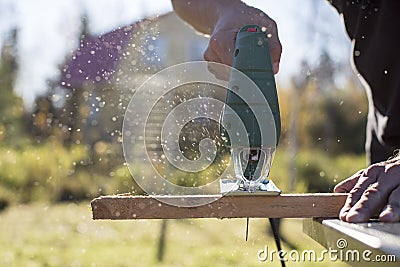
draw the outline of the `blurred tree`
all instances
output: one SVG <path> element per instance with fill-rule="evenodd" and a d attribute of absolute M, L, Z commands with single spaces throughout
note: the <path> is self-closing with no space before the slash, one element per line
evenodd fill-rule
<path fill-rule="evenodd" d="M 288 130 L 288 152 L 289 158 L 288 162 L 289 174 L 289 191 L 294 192 L 297 179 L 296 157 L 298 150 L 298 122 L 300 107 L 299 99 L 301 99 L 301 96 L 305 90 L 309 82 L 310 74 L 310 67 L 307 61 L 303 60 L 301 66 L 300 73 L 297 75 L 292 77 L 292 88 L 291 97 L 290 104 L 291 102 L 290 122 L 290 126 Z"/>
<path fill-rule="evenodd" d="M 327 115 L 327 119 L 323 125 L 323 136 L 325 137 L 324 148 L 327 152 L 328 151 L 332 150 L 332 147 L 335 142 L 333 139 L 335 129 L 334 120 L 332 117 L 335 113 L 334 106 L 330 104 L 335 97 L 336 91 L 335 75 L 337 67 L 332 60 L 328 53 L 324 50 L 320 57 L 318 65 L 313 69 L 313 75 L 318 92 L 323 94 L 325 99 L 327 100 L 324 108 Z"/>
<path fill-rule="evenodd" d="M 367 106 L 365 93 L 357 89 L 354 84 L 349 83 L 346 90 L 337 90 L 336 97 L 321 97 L 317 99 L 313 99 L 309 100 L 313 108 L 309 107 L 304 115 L 309 117 L 305 126 L 310 140 L 308 143 L 312 143 L 314 147 L 319 147 L 330 154 L 351 153 L 359 154 L 364 152 L 365 132 L 365 128 L 367 112 Z M 329 129 L 329 133 L 327 133 L 327 126 Z"/>
<path fill-rule="evenodd" d="M 299 121 L 299 141 L 303 147 L 312 147 L 321 149 L 326 152 L 333 154 L 348 153 L 364 153 L 365 128 L 367 111 L 367 103 L 365 94 L 356 81 L 351 70 L 337 64 L 331 59 L 328 53 L 324 52 L 316 66 L 310 68 L 308 83 L 300 96 L 294 96 L 300 104 Z M 337 79 L 338 75 L 345 76 L 346 82 L 344 86 L 340 86 Z"/>
<path fill-rule="evenodd" d="M 47 95 L 36 97 L 34 105 L 34 110 L 32 114 L 31 119 L 30 126 L 31 128 L 29 132 L 38 142 L 49 137 L 53 134 L 53 128 L 54 124 L 53 121 L 55 110 L 52 102 L 49 95 Z"/>
<path fill-rule="evenodd" d="M 87 98 L 88 92 L 84 92 L 84 88 L 77 88 L 73 87 L 75 88 L 71 88 L 71 92 L 66 96 L 68 96 L 65 103 L 64 112 L 60 114 L 62 118 L 65 125 L 68 125 L 69 135 L 66 141 L 70 144 L 73 143 L 77 143 L 79 144 L 82 139 L 82 134 L 81 130 L 83 126 L 86 122 L 88 115 L 89 109 L 88 105 L 83 103 L 87 102 Z M 80 47 L 85 46 L 84 41 L 86 37 L 90 35 L 88 16 L 84 13 L 81 18 Z"/>
<path fill-rule="evenodd" d="M 16 47 L 18 30 L 14 29 L 5 41 L 1 51 L 0 76 L 0 140 L 8 145 L 10 144 L 19 145 L 23 139 L 20 138 L 24 135 L 23 128 L 24 115 L 22 99 L 15 94 L 14 89 L 14 83 L 18 67 L 17 60 L 17 54 Z"/>
<path fill-rule="evenodd" d="M 328 96 L 334 95 L 336 87 L 335 76 L 340 66 L 334 63 L 327 51 L 322 51 L 322 52 L 317 65 L 311 69 L 312 77 L 318 89 Z"/>

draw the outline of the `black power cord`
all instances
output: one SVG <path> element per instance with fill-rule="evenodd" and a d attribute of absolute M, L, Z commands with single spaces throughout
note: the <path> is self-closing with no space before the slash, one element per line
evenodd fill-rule
<path fill-rule="evenodd" d="M 283 258 L 280 253 L 282 250 L 279 233 L 279 218 L 269 218 L 269 220 L 274 238 L 275 239 L 275 243 L 278 250 L 278 253 L 281 264 L 282 267 L 286 267 L 285 262 Z"/>

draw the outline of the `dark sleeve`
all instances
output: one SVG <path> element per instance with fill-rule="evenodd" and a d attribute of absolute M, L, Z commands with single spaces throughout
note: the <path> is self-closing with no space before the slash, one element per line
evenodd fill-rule
<path fill-rule="evenodd" d="M 369 13 L 372 9 L 371 6 L 375 6 L 374 2 L 378 2 L 380 1 L 366 0 L 352 0 L 354 1 L 346 0 L 328 0 L 331 4 L 331 5 L 335 7 L 338 12 L 343 15 L 347 33 L 351 39 L 355 38 L 357 34 L 359 25 L 363 15 L 365 14 L 368 7 Z"/>
<path fill-rule="evenodd" d="M 353 59 L 356 70 L 365 80 L 370 104 L 370 108 L 368 120 L 369 127 L 368 131 L 374 136 L 381 145 L 391 150 L 400 148 L 400 45 L 400 37 L 399 32 L 400 18 L 399 14 L 400 6 L 400 0 L 329 0 L 330 3 L 342 14 L 347 32 L 353 43 Z M 375 153 L 372 148 L 371 153 Z"/>
<path fill-rule="evenodd" d="M 343 11 L 343 1 L 341 0 L 328 0 L 331 4 L 332 5 L 336 8 L 339 13 L 342 13 Z"/>

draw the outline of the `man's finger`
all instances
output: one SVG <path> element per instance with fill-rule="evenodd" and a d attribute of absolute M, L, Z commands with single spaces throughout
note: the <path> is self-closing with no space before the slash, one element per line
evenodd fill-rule
<path fill-rule="evenodd" d="M 274 74 L 278 74 L 279 68 L 280 60 L 282 52 L 282 46 L 278 36 L 278 32 L 276 22 L 271 19 L 270 18 L 266 27 L 266 32 L 270 48 L 271 58 L 274 70 Z"/>
<path fill-rule="evenodd" d="M 213 50 L 211 46 L 208 46 L 203 55 L 203 56 L 206 61 L 215 62 L 221 63 L 221 61 L 217 55 Z"/>
<path fill-rule="evenodd" d="M 280 64 L 278 61 L 277 63 L 273 63 L 273 66 L 274 74 L 277 74 L 279 71 L 279 64 Z"/>
<path fill-rule="evenodd" d="M 233 31 L 229 31 L 219 32 L 210 37 L 209 46 L 215 54 L 219 59 L 220 61 L 218 62 L 231 66 L 232 64 L 234 47 L 235 43 L 235 39 L 237 32 Z"/>
<path fill-rule="evenodd" d="M 334 189 L 334 192 L 337 193 L 346 193 L 350 192 L 353 187 L 357 184 L 358 180 L 364 172 L 364 170 L 361 170 L 359 171 L 350 177 L 337 184 Z"/>
<path fill-rule="evenodd" d="M 398 163 L 398 159 L 394 161 L 388 161 L 388 164 L 385 165 L 385 175 L 384 177 L 386 181 L 384 181 L 390 191 L 391 189 L 390 195 L 387 201 L 387 204 L 380 214 L 379 216 L 381 221 L 390 222 L 395 222 L 400 221 L 400 167 Z"/>
<path fill-rule="evenodd" d="M 217 79 L 225 81 L 229 81 L 230 73 L 231 69 L 230 67 L 226 65 L 213 62 L 207 62 L 207 65 L 208 71 L 212 73 Z"/>
<path fill-rule="evenodd" d="M 362 196 L 358 202 L 347 212 L 345 220 L 349 222 L 357 223 L 362 222 L 366 222 L 383 207 L 383 203 L 386 203 L 388 192 L 383 191 L 381 183 L 377 182 L 372 184 L 369 188 L 365 190 Z"/>
<path fill-rule="evenodd" d="M 388 203 L 380 214 L 379 217 L 381 221 L 386 222 L 396 222 L 400 221 L 400 186 L 391 193 L 389 199 L 388 198 Z"/>
<path fill-rule="evenodd" d="M 348 216 L 347 218 L 348 213 L 353 207 L 357 203 L 358 203 L 362 196 L 365 191 L 370 185 L 376 182 L 379 176 L 380 172 L 382 172 L 384 167 L 380 166 L 372 166 L 363 172 L 363 173 L 360 177 L 355 185 L 350 191 L 345 204 L 340 212 L 339 218 L 347 222 L 348 218 Z"/>
<path fill-rule="evenodd" d="M 209 63 L 212 62 L 218 62 L 218 58 L 216 56 L 212 51 L 210 47 L 208 47 L 206 51 L 205 51 L 203 56 L 206 61 L 208 61 L 207 68 L 209 72 L 213 74 L 216 78 L 218 78 L 217 75 L 218 75 L 217 70 L 214 69 L 213 64 Z"/>
<path fill-rule="evenodd" d="M 344 205 L 340 212 L 339 216 L 341 220 L 346 221 L 347 221 L 347 215 L 348 213 L 355 204 L 359 201 L 361 197 L 363 192 L 367 189 L 369 185 L 373 183 L 373 179 L 367 176 L 361 176 L 358 180 L 355 186 L 351 189 Z"/>
<path fill-rule="evenodd" d="M 398 185 L 398 181 L 395 176 L 399 171 L 398 166 L 393 168 L 388 167 L 388 165 L 383 165 L 377 168 L 384 169 L 379 174 L 377 181 L 370 185 L 365 191 L 360 199 L 348 212 L 346 216 L 346 221 L 353 222 L 365 222 L 375 214 L 382 210 L 383 206 L 388 202 L 388 198 Z"/>
<path fill-rule="evenodd" d="M 271 58 L 274 70 L 274 74 L 277 74 L 279 70 L 279 67 L 282 50 L 282 47 L 279 41 L 279 39 L 277 39 L 277 40 L 270 43 L 270 48 Z M 278 38 L 277 35 L 276 38 Z"/>

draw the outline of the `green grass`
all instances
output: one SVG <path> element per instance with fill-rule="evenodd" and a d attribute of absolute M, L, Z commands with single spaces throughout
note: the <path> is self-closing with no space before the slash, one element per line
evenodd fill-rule
<path fill-rule="evenodd" d="M 251 219 L 249 241 L 245 242 L 245 219 L 228 219 L 224 220 L 210 219 L 182 220 L 169 220 L 167 226 L 166 242 L 164 258 L 162 262 L 157 261 L 157 249 L 162 220 L 120 221 L 92 221 L 89 203 L 79 204 L 65 204 L 49 205 L 36 203 L 36 204 L 13 206 L 0 213 L 0 266 L 86 266 L 207 266 L 280 266 L 279 260 L 259 262 L 256 253 L 267 245 L 271 249 L 275 249 L 275 245 L 268 231 L 269 226 L 266 219 Z M 283 221 L 282 230 L 283 235 L 301 251 L 305 249 L 314 249 L 318 252 L 324 249 L 311 239 L 302 233 L 302 221 L 297 219 L 287 219 Z M 333 263 L 328 261 L 323 263 L 297 262 L 288 262 L 288 266 L 347 266 L 343 263 Z M 285 244 L 283 249 L 290 250 Z"/>

